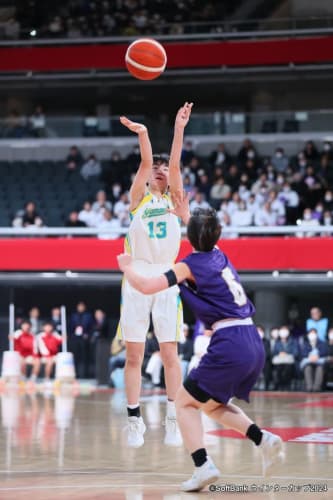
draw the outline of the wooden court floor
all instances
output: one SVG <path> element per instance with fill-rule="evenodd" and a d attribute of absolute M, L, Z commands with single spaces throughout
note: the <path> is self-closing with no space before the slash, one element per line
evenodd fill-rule
<path fill-rule="evenodd" d="M 0 465 L 0 500 L 30 499 L 35 500 L 71 499 L 94 500 L 172 500 L 213 498 L 274 500 L 288 498 L 316 500 L 333 498 L 333 393 L 284 393 L 254 392 L 250 405 L 239 403 L 258 424 L 279 434 L 285 442 L 286 460 L 277 466 L 272 478 L 261 477 L 260 453 L 253 444 L 232 432 L 224 430 L 208 419 L 204 417 L 205 439 L 209 453 L 224 474 L 214 492 L 207 490 L 200 493 L 181 493 L 178 485 L 192 474 L 192 464 L 184 448 L 168 448 L 163 445 L 165 406 L 165 395 L 160 392 L 143 391 L 142 400 L 143 415 L 148 428 L 144 446 L 137 450 L 127 449 L 124 428 L 126 421 L 124 391 L 91 391 L 85 387 L 75 392 L 69 387 L 43 392 L 23 387 L 7 388 L 1 390 Z"/>

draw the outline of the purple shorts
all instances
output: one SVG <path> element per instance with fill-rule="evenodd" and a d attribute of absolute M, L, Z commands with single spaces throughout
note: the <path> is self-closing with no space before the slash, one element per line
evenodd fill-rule
<path fill-rule="evenodd" d="M 213 399 L 226 405 L 232 396 L 249 402 L 249 394 L 256 382 L 264 366 L 265 354 L 262 340 L 258 333 L 255 325 L 241 325 L 239 326 L 232 326 L 217 330 L 212 336 L 207 353 L 202 357 L 198 367 L 191 371 L 184 383 L 185 389 L 196 399 L 203 402 Z"/>

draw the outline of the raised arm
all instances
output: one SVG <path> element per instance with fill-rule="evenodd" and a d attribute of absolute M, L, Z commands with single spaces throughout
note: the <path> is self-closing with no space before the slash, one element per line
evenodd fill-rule
<path fill-rule="evenodd" d="M 189 268 L 186 264 L 181 262 L 174 265 L 172 269 L 167 273 L 174 273 L 174 282 L 170 283 L 166 273 L 156 277 L 148 278 L 138 274 L 134 271 L 131 265 L 132 259 L 130 255 L 126 254 L 122 254 L 117 257 L 120 270 L 123 271 L 126 278 L 132 287 L 144 294 L 153 294 L 166 289 L 169 287 L 188 279 L 193 279 L 192 275 Z"/>
<path fill-rule="evenodd" d="M 153 162 L 152 149 L 147 129 L 143 124 L 133 122 L 123 115 L 120 119 L 121 123 L 134 133 L 138 134 L 141 157 L 141 162 L 138 170 L 136 174 L 130 190 L 130 211 L 134 210 L 138 206 L 145 194 L 146 186 L 150 176 Z"/>
<path fill-rule="evenodd" d="M 186 103 L 178 110 L 175 121 L 174 134 L 170 155 L 169 166 L 169 185 L 171 197 L 174 202 L 175 195 L 183 192 L 183 184 L 180 166 L 181 154 L 183 145 L 184 129 L 188 122 L 191 114 L 193 103 L 184 102 Z"/>

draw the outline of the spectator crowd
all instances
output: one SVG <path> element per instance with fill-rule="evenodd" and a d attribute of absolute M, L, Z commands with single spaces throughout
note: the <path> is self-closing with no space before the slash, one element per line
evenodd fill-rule
<path fill-rule="evenodd" d="M 303 236 L 312 236 L 314 226 L 320 227 L 332 225 L 333 207 L 333 149 L 331 143 L 326 142 L 320 152 L 312 141 L 308 141 L 295 156 L 287 156 L 282 147 L 277 147 L 271 156 L 261 156 L 250 139 L 245 139 L 237 154 L 232 157 L 224 144 L 220 144 L 206 157 L 198 156 L 190 140 L 185 143 L 182 153 L 183 179 L 185 191 L 189 194 L 191 211 L 198 207 L 212 207 L 216 209 L 223 227 L 230 226 L 237 228 L 256 227 L 294 225 L 304 228 Z M 130 223 L 128 191 L 140 161 L 140 154 L 137 146 L 123 159 L 117 150 L 112 152 L 110 161 L 101 163 L 95 154 L 90 154 L 86 160 L 77 147 L 72 146 L 66 159 L 67 179 L 80 177 L 88 186 L 96 178 L 105 187 L 96 193 L 95 199 L 86 199 L 82 206 L 75 207 L 66 217 L 65 225 L 69 227 L 90 227 L 100 229 L 99 236 L 103 238 L 115 238 L 125 233 Z M 24 209 L 14 216 L 14 226 L 38 226 L 47 225 L 47 220 L 43 220 L 33 200 L 29 200 Z M 225 237 L 237 237 L 236 233 L 226 233 Z"/>
<path fill-rule="evenodd" d="M 66 1 L 62 0 L 55 3 L 47 1 L 32 0 L 28 2 L 19 2 L 14 10 L 9 12 L 8 16 L 0 25 L 2 29 L 2 38 L 14 40 L 31 36 L 41 38 L 67 38 L 118 36 L 130 36 L 158 34 L 181 34 L 185 32 L 191 32 L 192 27 L 185 23 L 212 23 L 213 28 L 207 27 L 208 31 L 212 31 L 225 16 L 237 7 L 238 2 L 220 2 L 212 0 L 203 4 L 198 0 L 171 0 L 167 2 L 148 0 L 76 0 Z"/>
<path fill-rule="evenodd" d="M 309 317 L 301 328 L 295 324 L 281 325 L 266 332 L 263 326 L 258 326 L 258 332 L 262 340 L 266 355 L 266 361 L 262 374 L 257 383 L 256 389 L 273 390 L 304 390 L 311 392 L 324 390 L 328 382 L 333 383 L 333 328 L 329 326 L 329 320 L 324 317 L 320 308 L 316 306 L 311 308 Z M 68 347 L 74 356 L 77 378 L 96 378 L 99 382 L 104 376 L 100 374 L 103 357 L 107 367 L 110 387 L 116 387 L 118 379 L 114 374 L 117 369 L 123 370 L 126 358 L 124 343 L 115 336 L 116 321 L 109 318 L 100 307 L 93 312 L 89 311 L 84 301 L 80 301 L 68 316 Z M 17 318 L 15 331 L 11 336 L 15 348 L 19 353 L 21 358 L 22 376 L 27 377 L 34 381 L 43 374 L 47 382 L 53 375 L 55 357 L 60 348 L 63 339 L 60 307 L 53 307 L 48 318 L 41 320 L 39 307 L 32 307 L 26 318 Z M 191 326 L 184 324 L 183 337 L 178 346 L 183 378 L 200 363 L 200 358 L 206 353 L 213 331 L 205 329 L 203 324 L 198 321 Z M 164 387 L 164 376 L 158 341 L 152 331 L 147 336 L 142 372 L 145 381 L 155 387 Z"/>

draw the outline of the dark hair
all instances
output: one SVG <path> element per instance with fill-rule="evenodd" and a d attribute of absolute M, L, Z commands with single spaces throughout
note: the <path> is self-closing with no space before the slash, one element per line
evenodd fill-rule
<path fill-rule="evenodd" d="M 153 164 L 156 165 L 166 164 L 168 167 L 169 163 L 169 155 L 163 153 L 161 154 L 154 154 L 153 157 Z"/>
<path fill-rule="evenodd" d="M 207 252 L 212 250 L 220 237 L 221 233 L 221 225 L 217 217 L 215 209 L 210 209 L 196 208 L 190 218 L 187 228 L 187 235 L 190 242 L 194 249 L 198 251 Z"/>

